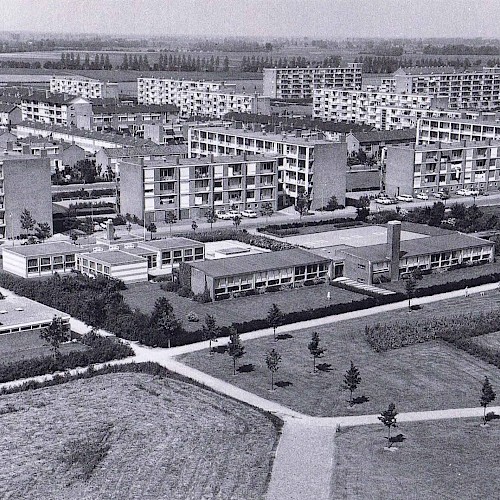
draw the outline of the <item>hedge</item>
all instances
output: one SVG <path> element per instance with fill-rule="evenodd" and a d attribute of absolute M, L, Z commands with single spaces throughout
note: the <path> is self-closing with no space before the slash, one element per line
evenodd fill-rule
<path fill-rule="evenodd" d="M 257 228 L 257 232 L 267 232 L 272 234 L 276 231 L 282 230 L 303 228 L 304 227 L 310 227 L 326 225 L 332 225 L 340 228 L 347 227 L 362 225 L 362 222 L 353 220 L 352 218 L 340 218 L 336 219 L 325 219 L 310 221 L 303 221 L 290 223 L 266 225 L 266 226 Z"/>

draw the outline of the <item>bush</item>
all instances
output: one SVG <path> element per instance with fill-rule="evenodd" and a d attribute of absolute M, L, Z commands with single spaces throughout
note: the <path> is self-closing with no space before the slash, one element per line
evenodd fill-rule
<path fill-rule="evenodd" d="M 194 300 L 200 303 L 208 303 L 212 301 L 208 288 L 206 288 L 203 292 L 199 294 L 195 294 L 193 297 Z"/>
<path fill-rule="evenodd" d="M 162 281 L 160 285 L 161 290 L 165 291 L 166 292 L 176 292 L 178 291 L 180 286 L 177 282 L 171 281 Z"/>
<path fill-rule="evenodd" d="M 179 296 L 183 297 L 187 297 L 190 298 L 194 296 L 194 294 L 190 288 L 189 286 L 181 286 L 178 290 L 177 292 Z"/>
<path fill-rule="evenodd" d="M 192 312 L 189 312 L 187 316 L 187 320 L 190 322 L 199 322 L 199 317 L 195 312 L 191 311 Z"/>

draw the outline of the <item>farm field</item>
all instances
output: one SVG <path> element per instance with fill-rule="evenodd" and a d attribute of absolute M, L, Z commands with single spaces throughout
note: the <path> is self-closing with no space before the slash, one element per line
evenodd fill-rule
<path fill-rule="evenodd" d="M 316 416 L 332 416 L 377 413 L 391 402 L 395 402 L 401 412 L 424 410 L 478 406 L 482 380 L 486 374 L 495 386 L 500 387 L 500 370 L 442 341 L 427 342 L 381 353 L 375 352 L 364 338 L 364 326 L 394 321 L 413 321 L 459 313 L 470 313 L 497 308 L 496 291 L 484 295 L 437 302 L 408 313 L 406 309 L 335 323 L 327 326 L 286 334 L 275 343 L 271 337 L 245 342 L 245 355 L 239 360 L 240 372 L 232 376 L 232 361 L 227 353 L 209 356 L 206 350 L 184 356 L 180 359 L 187 364 L 265 398 L 274 400 L 297 411 Z M 352 407 L 348 405 L 349 394 L 342 388 L 344 375 L 352 360 L 359 369 L 362 381 L 355 395 L 359 402 Z M 281 354 L 282 361 L 275 377 L 278 386 L 270 392 L 270 374 L 265 362 L 265 356 L 273 347 Z M 321 339 L 321 346 L 327 348 L 324 356 L 317 360 L 318 371 L 313 374 L 313 360 L 308 349 L 312 331 L 317 331 Z"/>
<path fill-rule="evenodd" d="M 127 290 L 122 292 L 126 302 L 133 308 L 137 308 L 146 313 L 150 313 L 153 309 L 155 300 L 160 297 L 164 296 L 171 302 L 175 314 L 183 321 L 185 329 L 191 332 L 200 328 L 206 314 L 213 314 L 220 326 L 229 325 L 234 322 L 242 322 L 266 317 L 272 303 L 276 303 L 284 313 L 290 312 L 361 300 L 367 297 L 360 294 L 327 285 L 319 285 L 272 293 L 219 301 L 212 303 L 201 304 L 172 292 L 163 292 L 160 288 L 160 284 L 148 283 L 129 284 Z M 186 315 L 193 310 L 201 318 L 199 323 L 191 323 L 186 321 Z M 331 294 L 331 300 L 327 299 L 328 290 Z"/>
<path fill-rule="evenodd" d="M 463 500 L 498 497 L 498 483 L 491 475 L 493 464 L 497 463 L 497 444 L 500 437 L 500 424 L 494 420 L 488 428 L 482 428 L 476 418 L 398 424 L 395 433 L 401 433 L 407 438 L 404 442 L 396 445 L 399 449 L 392 453 L 383 450 L 385 431 L 382 424 L 343 429 L 336 437 L 335 465 L 332 486 L 336 499 L 360 500 L 389 498 L 393 500 L 424 499 L 452 499 Z"/>
<path fill-rule="evenodd" d="M 160 379 L 144 374 L 123 373 L 97 376 L 52 387 L 0 397 L 0 412 L 3 430 L 0 440 L 0 453 L 4 458 L 0 473 L 0 498 L 48 498 L 52 499 L 87 498 L 111 499 L 164 498 L 184 500 L 188 498 L 230 498 L 261 499 L 266 491 L 271 456 L 277 437 L 276 427 L 267 417 L 253 409 L 192 385 L 172 379 Z"/>

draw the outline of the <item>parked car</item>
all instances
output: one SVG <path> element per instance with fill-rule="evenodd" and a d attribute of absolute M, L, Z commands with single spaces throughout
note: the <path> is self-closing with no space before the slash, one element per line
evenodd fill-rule
<path fill-rule="evenodd" d="M 258 216 L 258 215 L 255 211 L 247 209 L 242 211 L 241 214 L 242 217 L 253 218 L 257 218 Z"/>
<path fill-rule="evenodd" d="M 376 203 L 381 204 L 388 205 L 392 203 L 391 199 L 388 197 L 380 197 L 375 200 Z"/>
<path fill-rule="evenodd" d="M 241 215 L 239 211 L 237 210 L 229 210 L 228 215 L 230 216 L 227 218 L 232 219 L 236 217 L 241 217 Z"/>
<path fill-rule="evenodd" d="M 472 192 L 470 190 L 461 188 L 462 189 L 458 189 L 455 193 L 459 196 L 471 196 L 472 194 Z"/>
<path fill-rule="evenodd" d="M 417 200 L 418 199 L 423 200 L 428 200 L 429 198 L 428 194 L 423 192 L 421 192 L 416 195 Z"/>
<path fill-rule="evenodd" d="M 433 193 L 433 196 L 442 200 L 445 200 L 450 198 L 449 194 L 446 193 L 442 191 L 438 191 Z"/>
<path fill-rule="evenodd" d="M 473 188 L 469 190 L 471 196 L 477 196 L 481 193 L 480 192 L 478 189 L 474 188 Z"/>
<path fill-rule="evenodd" d="M 489 195 L 488 191 L 485 191 L 481 189 L 480 191 L 479 189 L 479 196 L 487 196 Z"/>
<path fill-rule="evenodd" d="M 223 211 L 225 210 L 220 210 L 216 212 L 217 218 L 223 220 L 230 220 L 232 217 L 228 214 L 230 213 Z"/>
<path fill-rule="evenodd" d="M 411 195 L 401 194 L 396 197 L 396 199 L 399 201 L 407 202 L 411 202 L 413 201 L 413 197 Z"/>

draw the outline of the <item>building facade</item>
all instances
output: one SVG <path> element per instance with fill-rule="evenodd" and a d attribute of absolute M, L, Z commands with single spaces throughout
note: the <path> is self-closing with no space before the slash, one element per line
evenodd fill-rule
<path fill-rule="evenodd" d="M 301 68 L 263 68 L 263 95 L 269 97 L 276 99 L 309 99 L 312 97 L 314 88 L 321 88 L 325 87 L 349 89 L 361 89 L 362 83 L 362 64 L 358 63 L 349 63 L 344 67 L 333 67 L 317 68 L 313 67 Z"/>
<path fill-rule="evenodd" d="M 178 219 L 199 218 L 209 210 L 250 209 L 258 211 L 265 204 L 270 204 L 273 210 L 277 210 L 278 190 L 278 161 L 276 157 L 259 155 L 249 156 L 227 156 L 196 159 L 167 158 L 154 160 L 125 160 L 120 162 L 117 203 L 120 213 L 135 215 L 140 219 L 150 222 L 164 221 L 167 212 L 174 212 Z"/>
<path fill-rule="evenodd" d="M 65 94 L 76 96 L 80 96 L 87 99 L 95 99 L 110 98 L 117 99 L 119 95 L 118 83 L 103 82 L 99 80 L 87 78 L 80 76 L 72 75 L 70 76 L 52 76 L 50 83 L 50 93 Z"/>
<path fill-rule="evenodd" d="M 194 157 L 251 154 L 262 154 L 282 157 L 278 167 L 278 188 L 280 197 L 279 206 L 288 206 L 294 204 L 302 192 L 307 192 L 311 201 L 311 208 L 316 209 L 324 207 L 332 196 L 336 197 L 339 204 L 345 204 L 347 151 L 345 142 L 341 143 L 304 138 L 297 134 L 275 134 L 232 128 L 216 127 L 190 128 L 188 140 L 189 156 Z"/>
<path fill-rule="evenodd" d="M 459 189 L 468 189 L 472 188 L 484 191 L 493 190 L 497 191 L 500 186 L 500 140 L 489 140 L 485 141 L 464 141 L 452 143 L 433 143 L 411 147 L 388 147 L 386 171 L 386 190 L 390 195 L 428 193 L 446 190 L 452 193 Z"/>

